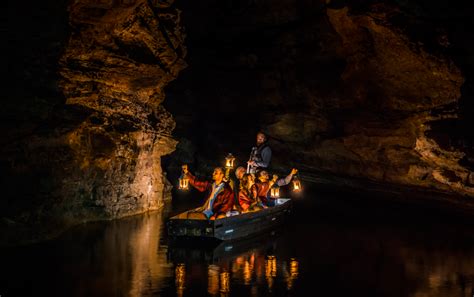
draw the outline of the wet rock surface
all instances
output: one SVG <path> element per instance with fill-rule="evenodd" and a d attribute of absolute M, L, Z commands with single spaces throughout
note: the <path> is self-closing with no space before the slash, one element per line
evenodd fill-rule
<path fill-rule="evenodd" d="M 161 156 L 171 153 L 177 142 L 170 136 L 175 124 L 173 117 L 162 105 L 164 98 L 163 88 L 185 67 L 184 33 L 180 23 L 180 12 L 168 1 L 138 1 L 116 2 L 74 1 L 46 3 L 46 8 L 37 7 L 44 4 L 13 5 L 12 10 L 22 18 L 10 21 L 13 42 L 10 46 L 12 60 L 8 65 L 14 70 L 7 108 L 2 115 L 6 136 L 2 141 L 2 190 L 7 193 L 2 199 L 1 213 L 2 221 L 2 240 L 4 244 L 36 240 L 52 236 L 70 226 L 84 221 L 122 217 L 160 208 L 164 204 L 163 197 L 169 195 L 169 183 L 161 170 Z"/>

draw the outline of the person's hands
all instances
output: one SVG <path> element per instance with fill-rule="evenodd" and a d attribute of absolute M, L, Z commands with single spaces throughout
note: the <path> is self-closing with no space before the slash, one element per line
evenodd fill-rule
<path fill-rule="evenodd" d="M 278 180 L 278 176 L 274 174 L 273 177 L 272 181 L 275 182 Z"/>
<path fill-rule="evenodd" d="M 297 174 L 298 170 L 295 168 L 294 167 L 291 171 L 291 175 L 293 175 Z"/>
<path fill-rule="evenodd" d="M 252 160 L 247 162 L 250 166 L 256 166 L 256 162 Z"/>
<path fill-rule="evenodd" d="M 184 174 L 187 174 L 189 172 L 188 167 L 188 166 L 189 165 L 185 164 L 183 165 L 182 166 L 182 170 Z"/>

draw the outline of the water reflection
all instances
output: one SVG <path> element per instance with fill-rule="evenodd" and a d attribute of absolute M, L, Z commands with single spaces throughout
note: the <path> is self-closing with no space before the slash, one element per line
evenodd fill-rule
<path fill-rule="evenodd" d="M 210 295 L 213 296 L 217 295 L 219 292 L 219 270 L 220 270 L 219 266 L 215 265 L 209 265 L 208 268 L 208 290 L 207 290 Z"/>
<path fill-rule="evenodd" d="M 298 262 L 296 259 L 292 258 L 290 261 L 289 268 L 290 266 L 289 274 L 288 272 L 285 268 L 284 273 L 287 283 L 287 289 L 290 290 L 293 286 L 294 283 L 298 277 L 299 272 L 298 271 L 298 266 L 299 268 Z"/>
<path fill-rule="evenodd" d="M 179 297 L 183 296 L 184 291 L 185 287 L 185 264 L 180 263 L 180 264 L 177 265 L 175 271 L 175 279 L 176 291 L 176 295 Z"/>
<path fill-rule="evenodd" d="M 276 260 L 274 256 L 267 256 L 267 258 L 265 262 L 265 277 L 267 282 L 268 288 L 270 292 L 272 291 L 274 279 L 276 276 Z"/>
<path fill-rule="evenodd" d="M 253 296 L 263 295 L 273 292 L 274 287 L 278 282 L 280 290 L 291 291 L 299 273 L 299 266 L 297 258 L 289 258 L 282 256 L 280 261 L 273 253 L 277 246 L 277 241 L 279 237 L 274 234 L 232 242 L 224 242 L 218 245 L 204 246 L 194 246 L 189 243 L 173 244 L 168 247 L 168 259 L 175 263 L 187 263 L 176 266 L 175 278 L 181 277 L 185 272 L 178 273 L 178 267 L 196 272 L 194 277 L 204 280 L 203 276 L 198 273 L 205 265 L 207 281 L 207 293 L 212 296 L 226 296 L 230 294 L 239 296 L 244 292 Z M 187 288 L 193 286 L 194 279 L 189 278 L 181 286 Z M 176 284 L 181 283 L 181 281 L 176 280 Z"/>
<path fill-rule="evenodd" d="M 200 247 L 193 244 L 169 245 L 163 227 L 163 221 L 168 216 L 166 212 L 157 212 L 116 221 L 88 224 L 72 230 L 57 240 L 34 246 L 2 250 L 2 269 L 7 272 L 2 277 L 2 296 L 161 296 L 307 296 L 309 291 L 313 295 L 331 296 L 446 297 L 450 296 L 471 297 L 474 291 L 474 233 L 470 230 L 449 228 L 417 225 L 406 226 L 394 224 L 363 224 L 340 222 L 300 224 L 299 220 L 293 220 L 282 232 L 234 242 L 225 242 L 215 246 Z"/>
<path fill-rule="evenodd" d="M 220 292 L 225 293 L 231 292 L 230 291 L 230 283 L 229 279 L 230 277 L 229 272 L 224 271 L 220 273 Z"/>

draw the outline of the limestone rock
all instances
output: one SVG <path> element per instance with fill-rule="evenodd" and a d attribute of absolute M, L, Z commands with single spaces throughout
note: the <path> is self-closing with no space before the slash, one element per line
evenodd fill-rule
<path fill-rule="evenodd" d="M 161 169 L 161 156 L 172 153 L 177 143 L 170 135 L 175 125 L 172 115 L 161 105 L 164 99 L 163 89 L 185 66 L 184 33 L 180 23 L 180 11 L 172 6 L 172 1 L 149 1 L 141 0 L 121 2 L 79 0 L 71 2 L 67 10 L 59 10 L 55 12 L 69 20 L 69 33 L 62 45 L 62 51 L 56 60 L 42 67 L 48 67 L 58 75 L 45 78 L 57 91 L 55 104 L 48 114 L 36 122 L 21 135 L 18 128 L 11 133 L 17 137 L 12 138 L 2 150 L 2 161 L 8 177 L 1 185 L 7 188 L 8 196 L 2 203 L 4 221 L 12 222 L 6 232 L 2 232 L 2 242 L 22 242 L 52 236 L 71 225 L 90 220 L 118 218 L 160 208 L 170 187 Z M 26 110 L 35 108 L 27 105 Z M 29 53 L 32 58 L 36 53 Z"/>

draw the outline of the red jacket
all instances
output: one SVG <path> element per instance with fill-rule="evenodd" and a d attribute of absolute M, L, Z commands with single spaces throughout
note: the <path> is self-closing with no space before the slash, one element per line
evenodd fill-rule
<path fill-rule="evenodd" d="M 234 194 L 231 188 L 228 183 L 225 183 L 223 189 L 217 196 L 212 206 L 212 210 L 215 216 L 220 214 L 224 214 L 232 209 L 234 202 Z M 212 187 L 213 183 L 208 181 L 202 181 L 198 180 L 195 176 L 188 172 L 187 176 L 189 179 L 189 183 L 200 192 L 208 191 L 206 202 L 209 197 L 212 191 Z"/>
<path fill-rule="evenodd" d="M 255 201 L 254 194 L 253 196 L 253 191 L 250 191 L 249 195 L 248 193 L 247 195 L 244 191 L 240 190 L 238 196 L 238 200 L 239 204 L 244 211 L 248 209 L 249 209 L 250 205 L 254 203 Z"/>
<path fill-rule="evenodd" d="M 270 186 L 269 182 L 256 182 L 252 187 L 252 191 L 256 198 L 257 197 L 263 204 L 267 204 L 269 198 L 267 196 L 269 189 L 270 191 Z"/>

